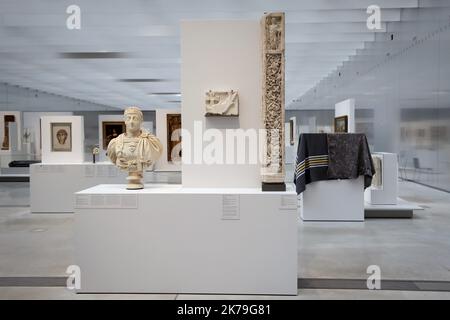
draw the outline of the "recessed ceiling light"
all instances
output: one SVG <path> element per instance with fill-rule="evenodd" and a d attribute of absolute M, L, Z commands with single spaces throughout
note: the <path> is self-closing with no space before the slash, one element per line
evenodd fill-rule
<path fill-rule="evenodd" d="M 107 52 L 103 51 L 101 52 L 65 52 L 59 53 L 59 57 L 65 59 L 111 59 L 124 58 L 128 57 L 128 54 L 124 52 Z"/>
<path fill-rule="evenodd" d="M 118 81 L 123 82 L 158 82 L 169 81 L 165 79 L 151 78 L 126 78 L 124 79 L 118 79 Z"/>
<path fill-rule="evenodd" d="M 154 92 L 152 93 L 148 93 L 148 95 L 155 96 L 181 96 L 181 93 L 179 92 Z"/>

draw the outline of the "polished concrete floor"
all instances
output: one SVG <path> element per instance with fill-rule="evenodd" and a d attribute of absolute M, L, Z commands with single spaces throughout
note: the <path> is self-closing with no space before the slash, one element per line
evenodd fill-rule
<path fill-rule="evenodd" d="M 368 219 L 362 223 L 299 222 L 299 267 L 298 278 L 367 279 L 366 269 L 370 265 L 378 265 L 381 269 L 381 278 L 387 280 L 419 280 L 450 281 L 450 194 L 438 191 L 408 182 L 400 182 L 400 197 L 421 205 L 425 210 L 417 211 L 413 219 Z M 0 183 L 0 278 L 21 277 L 64 277 L 67 266 L 74 264 L 73 253 L 73 214 L 31 214 L 29 210 L 29 183 Z M 318 289 L 300 289 L 297 296 L 291 297 L 268 296 L 178 295 L 117 294 L 77 295 L 63 287 L 40 287 L 2 286 L 0 280 L 0 299 L 258 299 L 446 299 L 450 299 L 450 292 L 411 291 Z"/>

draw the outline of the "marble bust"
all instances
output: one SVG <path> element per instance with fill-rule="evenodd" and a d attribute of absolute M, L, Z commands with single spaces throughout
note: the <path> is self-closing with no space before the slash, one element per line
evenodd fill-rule
<path fill-rule="evenodd" d="M 143 189 L 142 179 L 145 168 L 150 166 L 155 163 L 162 154 L 163 148 L 158 138 L 140 127 L 143 121 L 143 115 L 140 109 L 136 107 L 128 107 L 124 113 L 124 119 L 126 128 L 126 132 L 111 140 L 108 145 L 107 150 L 107 154 L 111 161 L 113 163 L 122 170 L 127 171 L 128 175 L 127 180 L 128 180 L 127 189 L 133 190 L 138 189 Z"/>

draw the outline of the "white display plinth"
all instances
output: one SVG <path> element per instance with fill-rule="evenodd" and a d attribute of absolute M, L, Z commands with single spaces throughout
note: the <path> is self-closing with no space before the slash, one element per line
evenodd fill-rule
<path fill-rule="evenodd" d="M 302 220 L 307 221 L 364 221 L 364 177 L 359 177 L 358 179 L 340 180 L 333 180 L 319 181 L 308 184 L 305 191 L 302 194 L 300 205 L 300 212 Z"/>
<path fill-rule="evenodd" d="M 295 191 L 291 187 L 285 192 L 263 192 L 257 188 L 184 188 L 179 185 L 148 185 L 142 190 L 126 190 L 124 185 L 101 185 L 75 193 L 75 241 L 76 264 L 81 268 L 81 292 L 190 293 L 265 294 L 297 295 L 297 199 Z"/>
<path fill-rule="evenodd" d="M 398 197 L 396 204 L 374 205 L 367 202 L 365 204 L 365 218 L 412 218 L 415 211 L 420 210 L 424 210 L 423 208 L 414 203 L 409 202 L 402 199 Z"/>
<path fill-rule="evenodd" d="M 398 165 L 397 154 L 391 153 L 374 153 L 374 155 L 381 155 L 382 159 L 381 171 L 382 187 L 378 188 L 372 186 L 365 191 L 365 201 L 373 205 L 397 205 L 398 189 Z"/>
<path fill-rule="evenodd" d="M 103 183 L 121 183 L 125 181 L 127 174 L 118 170 L 115 166 L 110 163 L 65 163 L 63 164 L 32 164 L 30 167 L 30 205 L 32 213 L 70 213 L 74 211 L 73 206 L 73 193 Z"/>

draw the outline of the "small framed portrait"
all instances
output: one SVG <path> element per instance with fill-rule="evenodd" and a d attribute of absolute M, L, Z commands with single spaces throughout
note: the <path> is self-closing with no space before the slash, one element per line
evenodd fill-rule
<path fill-rule="evenodd" d="M 103 141 L 102 146 L 104 150 L 107 150 L 108 145 L 111 140 L 117 137 L 121 134 L 125 132 L 125 122 L 121 121 L 104 121 L 106 122 L 102 122 L 102 133 Z"/>
<path fill-rule="evenodd" d="M 348 131 L 348 116 L 339 116 L 341 117 L 336 117 L 334 120 L 335 132 L 338 133 L 347 133 Z"/>
<path fill-rule="evenodd" d="M 52 151 L 63 152 L 72 152 L 72 123 L 51 123 L 51 140 Z"/>

